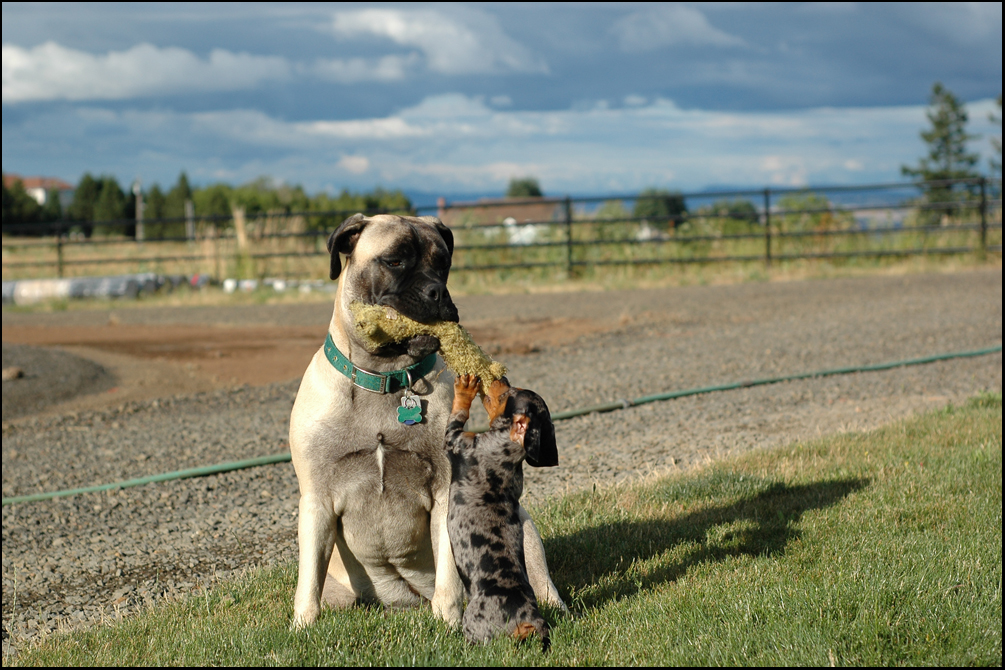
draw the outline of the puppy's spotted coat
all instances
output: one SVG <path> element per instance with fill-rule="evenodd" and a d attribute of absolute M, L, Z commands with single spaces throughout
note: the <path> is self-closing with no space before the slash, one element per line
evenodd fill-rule
<path fill-rule="evenodd" d="M 463 633 L 470 643 L 484 643 L 501 633 L 523 640 L 536 631 L 546 651 L 549 644 L 549 627 L 541 615 L 528 577 L 524 555 L 523 520 L 519 512 L 519 501 L 523 488 L 522 461 L 537 466 L 558 465 L 554 430 L 547 407 L 541 397 L 531 391 L 510 388 L 504 380 L 496 382 L 486 391 L 484 401 L 490 420 L 490 431 L 480 435 L 462 432 L 479 385 L 478 379 L 466 374 L 456 380 L 454 401 L 445 436 L 445 446 L 450 458 L 452 473 L 447 521 L 448 534 L 455 560 L 468 600 L 462 621 Z"/>

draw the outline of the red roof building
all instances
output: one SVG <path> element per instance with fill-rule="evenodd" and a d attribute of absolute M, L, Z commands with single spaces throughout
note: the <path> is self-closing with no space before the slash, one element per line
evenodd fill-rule
<path fill-rule="evenodd" d="M 26 192 L 41 205 L 45 204 L 48 192 L 53 189 L 61 193 L 71 192 L 75 190 L 74 186 L 60 179 L 51 177 L 31 176 L 25 177 L 12 173 L 4 173 L 3 178 L 4 186 L 9 189 L 18 181 L 22 182 Z"/>

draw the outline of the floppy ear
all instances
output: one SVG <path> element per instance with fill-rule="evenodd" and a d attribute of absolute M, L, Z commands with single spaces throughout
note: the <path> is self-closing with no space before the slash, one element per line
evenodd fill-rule
<path fill-rule="evenodd" d="M 332 234 L 327 240 L 327 249 L 331 256 L 330 279 L 335 280 L 340 275 L 341 269 L 340 253 L 348 255 L 352 253 L 360 234 L 369 221 L 363 214 L 358 213 L 346 219 Z"/>
<path fill-rule="evenodd" d="M 452 231 L 436 217 L 430 216 L 419 217 L 425 221 L 433 225 L 437 230 L 447 245 L 451 257 L 454 249 L 454 239 Z"/>
<path fill-rule="evenodd" d="M 454 248 L 454 239 L 452 231 L 448 227 L 438 220 L 437 220 L 435 226 L 440 233 L 447 245 L 449 254 L 452 256 Z"/>
<path fill-rule="evenodd" d="M 548 412 L 536 413 L 527 429 L 523 444 L 525 451 L 527 463 L 534 467 L 549 467 L 558 465 L 557 445 L 553 423 Z"/>

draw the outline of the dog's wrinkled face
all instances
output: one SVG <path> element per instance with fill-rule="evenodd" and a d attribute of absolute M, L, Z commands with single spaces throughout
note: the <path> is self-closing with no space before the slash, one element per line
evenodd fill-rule
<path fill-rule="evenodd" d="M 368 217 L 357 214 L 343 222 L 328 240 L 328 249 L 331 254 L 331 279 L 340 278 L 343 299 L 346 305 L 354 301 L 391 307 L 407 317 L 421 322 L 458 321 L 458 313 L 446 287 L 453 247 L 453 236 L 450 230 L 434 217 L 406 217 L 391 215 Z M 401 353 L 405 351 L 412 355 L 420 355 L 422 350 L 435 351 L 439 344 L 435 337 L 419 336 L 401 345 L 390 345 L 388 353 Z M 341 265 L 340 253 L 348 257 L 344 272 Z"/>

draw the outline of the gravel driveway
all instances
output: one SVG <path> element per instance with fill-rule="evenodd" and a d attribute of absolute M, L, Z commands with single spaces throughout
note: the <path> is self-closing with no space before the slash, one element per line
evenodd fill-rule
<path fill-rule="evenodd" d="M 464 297 L 457 300 L 463 321 L 486 329 L 549 322 L 586 334 L 557 345 L 545 338 L 521 354 L 501 352 L 514 383 L 538 391 L 555 411 L 671 390 L 835 367 L 874 363 L 1002 344 L 1002 273 L 999 268 L 968 272 L 594 293 Z M 3 508 L 3 617 L 5 654 L 9 633 L 16 645 L 45 631 L 87 625 L 194 591 L 248 567 L 296 558 L 297 482 L 289 463 L 218 475 Z M 862 430 L 1002 386 L 1001 353 L 893 370 L 778 384 L 686 398 L 560 422 L 557 427 L 561 467 L 528 471 L 525 499 L 533 504 L 563 492 L 608 485 L 654 472 L 683 470 L 729 455 L 840 431 Z M 125 404 L 113 409 L 23 419 L 3 424 L 3 496 L 75 487 L 275 453 L 287 449 L 288 420 L 298 380 L 261 387 L 246 387 Z M 261 305 L 246 319 L 276 319 Z M 314 306 L 319 324 L 327 322 L 331 308 Z M 189 311 L 176 309 L 172 318 L 183 323 Z M 143 319 L 139 308 L 129 318 Z"/>

